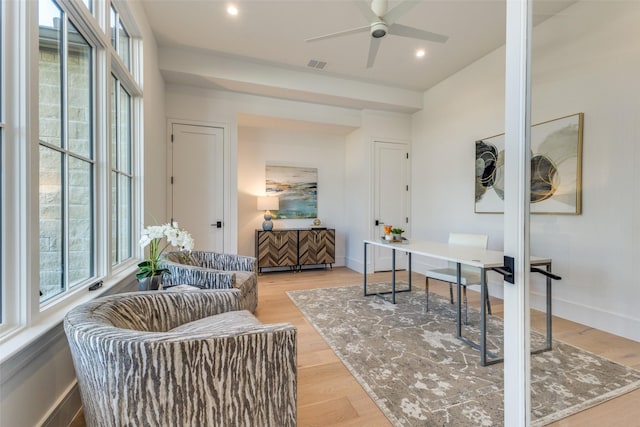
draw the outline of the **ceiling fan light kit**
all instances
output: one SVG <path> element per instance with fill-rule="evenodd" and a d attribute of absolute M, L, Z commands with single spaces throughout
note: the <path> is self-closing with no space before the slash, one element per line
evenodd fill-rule
<path fill-rule="evenodd" d="M 376 22 L 378 23 L 373 23 L 371 26 L 371 36 L 375 38 L 380 38 L 384 37 L 387 33 L 388 29 L 386 24 L 383 22 Z"/>
<path fill-rule="evenodd" d="M 372 0 L 370 5 L 357 1 L 353 2 L 365 18 L 369 21 L 369 25 L 345 30 L 308 39 L 306 41 L 311 42 L 358 33 L 369 30 L 371 36 L 368 56 L 367 61 L 367 68 L 371 68 L 374 64 L 381 40 L 387 34 L 416 39 L 440 43 L 446 42 L 448 37 L 443 35 L 399 24 L 395 24 L 397 20 L 415 6 L 418 2 L 410 0 L 403 1 L 389 11 L 387 0 Z"/>

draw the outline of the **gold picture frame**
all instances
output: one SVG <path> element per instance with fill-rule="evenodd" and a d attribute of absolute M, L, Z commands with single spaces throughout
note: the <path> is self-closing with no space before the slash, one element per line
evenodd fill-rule
<path fill-rule="evenodd" d="M 532 167 L 531 172 L 531 201 L 530 210 L 532 214 L 580 215 L 582 207 L 582 150 L 584 113 L 578 113 L 532 125 L 531 132 Z M 475 174 L 475 213 L 504 213 L 504 134 L 497 135 L 476 141 Z"/>

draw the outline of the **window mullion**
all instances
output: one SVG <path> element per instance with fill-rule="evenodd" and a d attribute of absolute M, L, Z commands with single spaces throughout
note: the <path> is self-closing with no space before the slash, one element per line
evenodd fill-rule
<path fill-rule="evenodd" d="M 115 182 L 111 183 L 115 188 L 115 196 L 114 194 L 116 208 L 111 210 L 113 211 L 115 216 L 115 243 L 116 247 L 115 254 L 115 260 L 112 260 L 112 264 L 116 264 L 120 262 L 122 258 L 121 249 L 121 239 L 120 234 L 116 231 L 120 229 L 120 219 L 119 208 L 121 205 L 121 194 L 119 182 L 119 170 L 118 166 L 120 155 L 120 100 L 119 79 L 113 79 L 112 81 L 114 94 L 115 98 L 114 97 L 113 115 L 112 120 L 114 120 L 114 132 L 115 144 L 112 146 L 116 154 L 112 158 L 116 162 L 112 166 L 114 174 L 112 172 L 111 177 Z"/>
<path fill-rule="evenodd" d="M 69 185 L 70 181 L 69 172 L 69 127 L 68 123 L 69 113 L 69 93 L 68 89 L 69 79 L 68 75 L 69 71 L 69 66 L 68 62 L 69 54 L 68 38 L 69 26 L 69 22 L 67 13 L 63 12 L 61 41 L 62 49 L 62 57 L 61 96 L 62 100 L 61 113 L 61 147 L 63 148 L 62 181 L 62 237 L 63 241 L 62 246 L 63 261 L 62 272 L 62 293 L 66 292 L 69 288 L 69 276 L 68 272 L 69 264 L 69 249 L 70 245 L 69 236 Z"/>

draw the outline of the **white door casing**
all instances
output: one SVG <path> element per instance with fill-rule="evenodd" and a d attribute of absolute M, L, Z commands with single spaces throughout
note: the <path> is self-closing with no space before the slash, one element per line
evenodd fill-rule
<path fill-rule="evenodd" d="M 408 142 L 394 142 L 373 140 L 373 215 L 374 221 L 371 239 L 379 239 L 384 233 L 384 225 L 390 225 L 405 230 L 405 234 L 409 235 L 409 179 L 410 175 L 409 146 Z M 373 271 L 386 271 L 391 270 L 392 262 L 392 252 L 374 246 L 372 259 L 373 263 Z M 407 256 L 401 252 L 396 252 L 396 267 L 400 269 L 406 268 Z"/>
<path fill-rule="evenodd" d="M 200 125 L 171 123 L 171 220 L 177 221 L 180 227 L 190 232 L 194 239 L 194 249 L 201 250 L 224 252 L 225 231 L 224 204 L 224 130 L 219 127 Z"/>

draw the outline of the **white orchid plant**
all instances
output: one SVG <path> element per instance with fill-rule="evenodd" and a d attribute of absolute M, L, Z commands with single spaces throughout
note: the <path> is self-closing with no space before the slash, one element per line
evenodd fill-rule
<path fill-rule="evenodd" d="M 194 242 L 192 236 L 186 231 L 179 228 L 177 222 L 173 222 L 158 226 L 149 226 L 144 229 L 139 244 L 144 249 L 148 244 L 149 248 L 149 256 L 142 262 L 138 264 L 139 271 L 135 276 L 140 279 L 165 273 L 169 273 L 167 269 L 159 268 L 159 260 L 162 253 L 170 246 L 177 247 L 181 251 L 192 251 Z M 162 245 L 165 239 L 164 245 Z"/>

